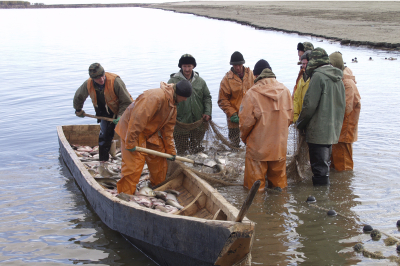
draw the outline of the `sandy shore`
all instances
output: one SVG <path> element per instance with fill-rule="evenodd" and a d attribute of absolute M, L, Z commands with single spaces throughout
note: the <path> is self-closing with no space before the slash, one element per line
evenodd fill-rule
<path fill-rule="evenodd" d="M 201 16 L 223 20 L 228 20 L 262 29 L 276 30 L 314 36 L 341 42 L 344 45 L 363 45 L 383 49 L 395 49 L 400 50 L 400 2 L 358 2 L 354 1 L 348 2 L 283 2 L 231 1 L 227 2 L 223 1 L 190 1 L 188 2 L 180 2 L 156 4 L 149 5 L 148 7 L 178 12 L 194 14 Z"/>

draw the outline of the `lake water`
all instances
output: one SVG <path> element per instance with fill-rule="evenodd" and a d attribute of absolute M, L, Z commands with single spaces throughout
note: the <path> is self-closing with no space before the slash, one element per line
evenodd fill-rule
<path fill-rule="evenodd" d="M 225 115 L 216 104 L 220 81 L 229 69 L 230 56 L 235 51 L 240 51 L 251 69 L 259 59 L 267 59 L 279 81 L 292 90 L 298 71 L 296 46 L 298 42 L 309 41 L 331 53 L 339 50 L 356 77 L 362 100 L 362 108 L 359 126 L 359 140 L 354 145 L 355 169 L 351 172 L 339 173 L 331 171 L 331 187 L 313 187 L 310 179 L 298 184 L 293 183 L 281 194 L 262 193 L 257 195 L 247 217 L 256 222 L 256 239 L 252 251 L 253 265 L 390 265 L 391 261 L 367 259 L 351 249 L 357 243 L 362 243 L 370 251 L 381 251 L 385 256 L 396 255 L 395 246 L 385 246 L 382 240 L 373 242 L 369 235 L 362 232 L 364 222 L 385 233 L 400 236 L 396 223 L 400 218 L 400 161 L 399 77 L 400 61 L 383 60 L 387 57 L 399 57 L 399 53 L 345 46 L 305 36 L 258 30 L 230 22 L 218 21 L 190 15 L 149 9 L 131 8 L 97 8 L 87 9 L 0 10 L 0 89 L 2 101 L 0 136 L 0 265 L 53 265 L 76 264 L 117 265 L 155 265 L 152 261 L 138 251 L 117 233 L 103 224 L 88 204 L 60 157 L 56 131 L 58 125 L 96 123 L 93 119 L 75 117 L 72 101 L 75 91 L 88 77 L 87 69 L 91 63 L 100 62 L 108 72 L 118 73 L 135 99 L 144 90 L 158 87 L 161 81 L 167 82 L 170 74 L 178 71 L 178 60 L 183 53 L 191 53 L 197 60 L 197 70 L 207 83 L 213 98 L 213 120 L 220 125 L 226 124 Z M 235 207 L 240 207 L 248 192 L 241 187 L 226 187 L 218 189 Z M 318 206 L 336 211 L 350 218 L 328 217 L 325 211 L 310 207 L 305 202 L 309 194 L 316 197 Z M 84 108 L 87 113 L 95 114 L 89 98 Z M 351 63 L 353 57 L 358 57 L 358 63 Z"/>

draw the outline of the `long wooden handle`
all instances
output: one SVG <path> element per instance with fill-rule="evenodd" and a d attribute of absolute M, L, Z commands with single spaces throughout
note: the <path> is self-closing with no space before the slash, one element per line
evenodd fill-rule
<path fill-rule="evenodd" d="M 98 119 L 103 120 L 110 121 L 108 122 L 113 122 L 114 119 L 106 117 L 96 116 L 85 113 L 84 116 Z"/>
<path fill-rule="evenodd" d="M 141 147 L 136 146 L 136 151 L 143 152 L 145 153 L 154 155 L 166 158 L 172 158 L 173 156 L 169 154 L 160 152 L 153 150 Z M 194 164 L 195 163 L 194 160 L 189 159 L 184 157 L 176 156 L 175 159 L 180 161 L 192 163 Z"/>
<path fill-rule="evenodd" d="M 261 183 L 260 180 L 257 180 L 253 185 L 245 201 L 242 206 L 240 211 L 236 219 L 236 222 L 242 222 L 242 221 L 246 214 L 248 210 L 251 205 L 254 198 L 259 188 Z"/>

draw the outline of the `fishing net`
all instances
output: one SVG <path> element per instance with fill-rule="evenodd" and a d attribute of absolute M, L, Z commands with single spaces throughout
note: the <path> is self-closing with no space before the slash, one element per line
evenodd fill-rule
<path fill-rule="evenodd" d="M 216 164 L 214 170 L 204 167 L 200 167 L 190 166 L 192 171 L 211 184 L 230 185 L 237 185 L 238 180 L 244 175 L 245 147 L 244 143 L 240 139 L 240 131 L 238 127 L 226 126 L 219 126 L 211 120 L 207 122 L 200 120 L 190 124 L 181 123 L 177 121 L 174 132 L 174 140 L 178 155 L 184 156 L 199 162 L 212 165 L 213 160 Z M 289 128 L 287 163 L 287 173 L 288 179 L 297 182 L 305 179 L 311 176 L 311 168 L 309 163 L 308 148 L 304 134 L 300 134 L 293 124 Z"/>

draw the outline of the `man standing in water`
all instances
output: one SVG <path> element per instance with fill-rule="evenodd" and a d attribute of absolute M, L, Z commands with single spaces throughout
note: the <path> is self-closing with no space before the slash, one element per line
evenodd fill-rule
<path fill-rule="evenodd" d="M 250 89 L 254 84 L 254 76 L 249 67 L 244 67 L 245 60 L 240 52 L 236 51 L 231 56 L 230 64 L 232 65 L 231 69 L 226 74 L 221 82 L 220 87 L 218 103 L 219 107 L 223 110 L 227 117 L 228 128 L 229 132 L 228 136 L 233 146 L 239 148 L 240 139 L 239 120 L 239 115 L 238 117 L 239 110 L 243 97 L 249 88 Z"/>
<path fill-rule="evenodd" d="M 250 189 L 256 180 L 261 180 L 259 191 L 265 191 L 265 175 L 268 179 L 268 187 L 280 191 L 287 186 L 286 165 L 287 142 L 288 136 L 288 128 L 292 121 L 292 101 L 290 91 L 282 83 L 278 82 L 268 62 L 264 60 L 259 60 L 254 67 L 253 73 L 256 78 L 255 83 L 247 92 L 244 97 L 239 112 L 239 126 L 242 140 L 246 145 L 245 169 L 244 178 L 244 187 Z"/>
<path fill-rule="evenodd" d="M 176 84 L 180 81 L 185 80 L 189 81 L 192 85 L 193 93 L 187 100 L 178 104 L 177 109 L 177 121 L 188 124 L 196 122 L 200 120 L 207 121 L 211 120 L 211 112 L 212 108 L 211 95 L 205 81 L 200 77 L 198 72 L 193 71 L 197 64 L 195 58 L 189 54 L 185 54 L 181 56 L 178 65 L 180 71 L 171 75 L 168 83 L 172 83 Z M 203 151 L 204 149 L 201 145 L 201 141 L 203 140 L 205 132 L 204 126 L 202 125 L 190 131 L 178 132 L 175 128 L 174 137 L 178 154 L 183 154 L 189 147 L 190 153 L 195 153 Z"/>
<path fill-rule="evenodd" d="M 127 108 L 122 117 L 115 130 L 121 138 L 121 151 L 122 155 L 121 174 L 122 178 L 117 183 L 117 187 L 118 193 L 134 194 L 146 161 L 150 174 L 150 180 L 152 185 L 156 185 L 164 181 L 166 176 L 168 166 L 165 158 L 153 155 L 147 155 L 140 152 L 136 151 L 136 146 L 142 147 L 161 152 L 170 154 L 174 156 L 171 160 L 175 159 L 176 153 L 173 138 L 173 132 L 176 121 L 177 111 L 176 105 L 180 102 L 185 101 L 192 93 L 192 86 L 188 81 L 184 80 L 174 84 L 167 84 L 162 81 L 159 88 L 148 90 L 144 92 Z"/>
<path fill-rule="evenodd" d="M 109 153 L 114 133 L 115 126 L 126 109 L 133 100 L 124 83 L 118 75 L 104 71 L 104 68 L 98 63 L 92 63 L 89 68 L 89 74 L 90 78 L 81 85 L 76 92 L 73 101 L 73 107 L 76 109 L 75 114 L 79 117 L 85 117 L 85 112 L 82 110 L 84 103 L 89 95 L 92 100 L 92 102 L 95 109 L 96 116 L 100 116 L 104 117 L 113 118 L 113 122 L 102 120 L 100 120 L 99 149 L 99 158 L 100 164 L 103 168 L 105 163 L 109 160 Z"/>
<path fill-rule="evenodd" d="M 310 50 L 307 50 L 301 57 L 301 59 L 303 74 L 302 78 L 298 81 L 297 88 L 294 94 L 293 104 L 294 108 L 294 113 L 293 122 L 296 123 L 302 109 L 303 101 L 306 92 L 307 92 L 310 81 L 310 79 L 306 73 L 305 70 L 307 66 L 309 58 Z"/>
<path fill-rule="evenodd" d="M 307 75 L 311 78 L 309 86 L 304 98 L 302 110 L 296 124 L 297 128 L 306 131 L 306 141 L 308 144 L 310 161 L 313 174 L 312 180 L 314 185 L 329 185 L 329 164 L 332 148 L 332 144 L 338 143 L 340 132 L 342 127 L 345 110 L 345 89 L 342 81 L 343 73 L 341 70 L 330 65 L 330 61 L 328 55 L 324 49 L 320 48 L 316 48 L 311 52 L 306 70 Z"/>
<path fill-rule="evenodd" d="M 310 51 L 314 49 L 314 47 L 312 43 L 308 42 L 300 43 L 302 42 L 298 43 L 297 48 L 299 60 L 300 62 L 302 56 L 306 51 Z M 293 98 L 296 91 L 299 80 L 303 77 L 303 74 L 305 71 L 301 65 L 296 82 L 292 94 Z"/>
<path fill-rule="evenodd" d="M 353 154 L 352 143 L 357 141 L 358 131 L 358 123 L 361 107 L 361 98 L 357 88 L 355 78 L 352 72 L 349 68 L 344 66 L 342 55 L 340 52 L 334 52 L 329 56 L 331 64 L 335 67 L 341 69 L 343 72 L 343 76 L 342 80 L 345 88 L 346 102 L 345 114 L 341 131 L 338 143 L 332 145 L 332 154 L 331 159 L 332 167 L 338 171 L 354 170 L 353 169 L 354 164 L 352 154 Z"/>

